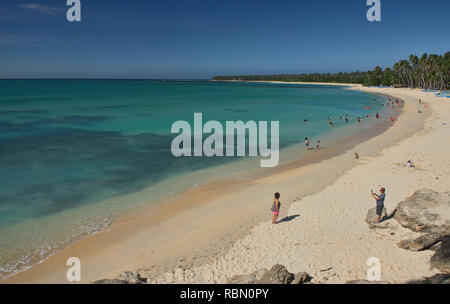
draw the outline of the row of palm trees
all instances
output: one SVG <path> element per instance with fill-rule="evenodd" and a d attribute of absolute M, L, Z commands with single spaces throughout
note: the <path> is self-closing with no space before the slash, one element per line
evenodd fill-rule
<path fill-rule="evenodd" d="M 394 71 L 398 77 L 398 81 L 405 87 L 420 88 L 431 90 L 445 90 L 449 87 L 450 79 L 450 52 L 446 52 L 444 55 L 428 54 L 423 54 L 420 58 L 415 55 L 409 55 L 409 61 L 405 60 L 395 63 L 393 67 Z"/>
<path fill-rule="evenodd" d="M 373 71 L 344 73 L 332 73 L 292 74 L 262 75 L 229 76 L 215 76 L 213 80 L 252 80 L 275 81 L 285 81 L 292 82 L 296 81 L 313 82 L 360 83 L 369 86 L 378 86 L 380 85 L 389 86 L 393 85 L 414 88 L 421 88 L 429 90 L 447 90 L 450 86 L 450 52 L 446 52 L 444 55 L 428 54 L 424 54 L 420 57 L 411 54 L 407 60 L 402 60 L 394 64 L 393 68 L 382 69 L 378 65 Z"/>

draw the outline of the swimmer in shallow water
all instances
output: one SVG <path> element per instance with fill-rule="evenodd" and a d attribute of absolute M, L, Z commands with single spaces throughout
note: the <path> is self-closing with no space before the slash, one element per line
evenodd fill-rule
<path fill-rule="evenodd" d="M 332 127 L 333 129 L 334 127 L 334 125 L 332 120 L 329 116 L 328 119 L 328 125 L 329 123 Z"/>

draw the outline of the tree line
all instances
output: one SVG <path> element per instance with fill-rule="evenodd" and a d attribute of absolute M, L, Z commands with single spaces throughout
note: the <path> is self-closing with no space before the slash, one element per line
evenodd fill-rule
<path fill-rule="evenodd" d="M 362 84 L 366 86 L 398 86 L 412 88 L 420 88 L 428 90 L 447 90 L 450 86 L 450 52 L 446 52 L 444 55 L 426 54 L 426 53 L 419 57 L 415 55 L 410 55 L 407 60 L 402 60 L 394 64 L 392 68 L 387 68 L 383 69 L 377 65 L 372 71 L 361 72 L 359 71 L 354 72 L 326 73 L 292 74 L 258 75 L 228 76 L 214 76 L 213 80 L 222 81 L 226 80 L 247 81 L 274 81 L 297 82 L 319 82 L 342 83 L 349 83 Z"/>

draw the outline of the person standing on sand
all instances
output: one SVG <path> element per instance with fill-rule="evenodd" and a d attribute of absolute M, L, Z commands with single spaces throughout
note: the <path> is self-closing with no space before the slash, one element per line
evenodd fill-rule
<path fill-rule="evenodd" d="M 277 191 L 274 196 L 275 196 L 272 207 L 271 206 L 271 210 L 273 213 L 272 224 L 276 224 L 277 219 L 279 214 L 279 211 L 281 206 L 281 202 L 279 201 L 280 195 Z"/>
<path fill-rule="evenodd" d="M 310 143 L 308 138 L 305 138 L 305 143 L 306 149 L 308 152 L 309 148 Z"/>
<path fill-rule="evenodd" d="M 380 223 L 381 219 L 381 216 L 384 209 L 385 192 L 385 188 L 383 187 L 380 188 L 380 193 L 379 195 L 373 192 L 373 190 L 371 190 L 371 193 L 374 198 L 376 201 L 376 207 L 377 221 L 374 223 Z"/>

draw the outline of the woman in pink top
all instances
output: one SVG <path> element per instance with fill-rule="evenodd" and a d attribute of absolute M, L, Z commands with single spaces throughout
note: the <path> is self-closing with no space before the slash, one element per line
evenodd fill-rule
<path fill-rule="evenodd" d="M 271 210 L 273 213 L 273 215 L 272 224 L 276 224 L 276 221 L 278 217 L 279 213 L 279 212 L 281 205 L 280 200 L 279 202 L 280 195 L 277 191 L 274 196 L 275 196 Z"/>

